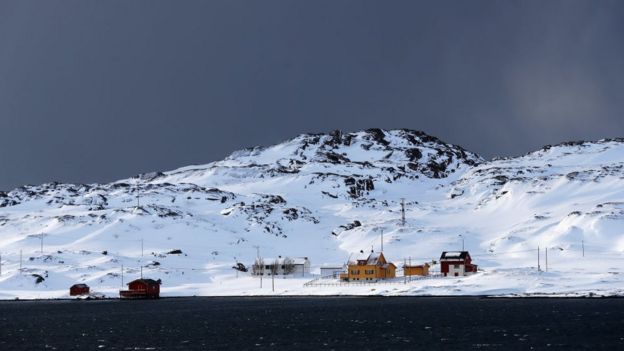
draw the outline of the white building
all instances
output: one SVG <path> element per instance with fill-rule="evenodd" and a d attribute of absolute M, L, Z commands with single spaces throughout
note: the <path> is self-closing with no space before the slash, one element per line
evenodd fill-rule
<path fill-rule="evenodd" d="M 305 276 L 310 274 L 310 262 L 308 257 L 297 257 L 293 258 L 289 257 L 283 257 L 279 256 L 278 258 L 262 258 L 256 259 L 252 267 L 252 275 L 264 275 L 269 276 L 273 274 L 276 275 L 280 275 Z"/>

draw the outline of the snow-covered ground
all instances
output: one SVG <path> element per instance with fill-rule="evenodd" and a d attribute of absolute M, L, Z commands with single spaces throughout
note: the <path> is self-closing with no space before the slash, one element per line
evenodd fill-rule
<path fill-rule="evenodd" d="M 487 161 L 457 146 L 448 144 L 421 132 L 402 130 L 371 130 L 354 133 L 303 135 L 275 146 L 237 151 L 223 161 L 148 174 L 107 184 L 66 184 L 52 183 L 18 188 L 0 195 L 0 299 L 68 297 L 68 287 L 75 283 L 88 283 L 93 290 L 115 297 L 122 284 L 122 264 L 124 283 L 142 276 L 163 280 L 162 295 L 331 295 L 335 294 L 376 295 L 623 295 L 624 229 L 624 140 L 607 140 L 550 146 L 521 157 Z M 337 281 L 325 280 L 326 285 L 303 286 L 318 276 L 322 264 L 342 264 L 361 251 L 379 250 L 382 231 L 385 256 L 400 267 L 405 260 L 424 263 L 438 260 L 442 251 L 461 249 L 462 242 L 482 271 L 471 277 L 422 279 L 404 283 L 403 279 L 374 285 L 339 285 Z M 273 292 L 270 279 L 264 279 L 262 289 L 258 279 L 231 269 L 237 261 L 250 267 L 259 248 L 262 257 L 310 257 L 313 276 L 276 279 Z M 400 198 L 406 201 L 406 225 L 400 226 Z M 537 271 L 538 245 L 540 249 L 542 273 Z M 548 272 L 544 260 L 548 248 Z"/>

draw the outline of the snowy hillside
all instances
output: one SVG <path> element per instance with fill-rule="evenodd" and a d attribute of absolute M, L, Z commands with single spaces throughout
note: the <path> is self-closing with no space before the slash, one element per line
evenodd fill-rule
<path fill-rule="evenodd" d="M 305 134 L 271 147 L 237 151 L 223 161 L 148 174 L 107 184 L 66 184 L 52 183 L 18 188 L 0 195 L 0 298 L 64 297 L 70 284 L 85 282 L 94 290 L 114 297 L 121 286 L 122 264 L 125 283 L 141 275 L 163 281 L 162 295 L 343 294 L 496 294 L 603 295 L 624 294 L 621 264 L 624 254 L 624 140 L 570 143 L 547 147 L 521 157 L 486 161 L 475 154 L 418 131 L 373 129 L 354 133 Z M 352 255 L 379 249 L 382 231 L 386 256 L 400 267 L 406 258 L 418 262 L 437 260 L 443 250 L 459 250 L 463 243 L 483 272 L 464 278 L 442 278 L 369 286 L 302 286 L 315 276 L 278 279 L 275 293 L 265 280 L 262 290 L 257 279 L 231 269 L 237 261 L 249 266 L 259 251 L 262 257 L 309 257 L 315 274 L 322 264 L 343 264 Z M 541 248 L 541 269 L 545 270 L 544 249 L 548 247 L 548 272 L 537 272 L 537 246 Z M 406 202 L 406 225 L 400 226 L 400 198 Z"/>

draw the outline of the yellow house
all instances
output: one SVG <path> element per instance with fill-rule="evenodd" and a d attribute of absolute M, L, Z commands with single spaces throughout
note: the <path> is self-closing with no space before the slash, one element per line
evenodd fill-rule
<path fill-rule="evenodd" d="M 341 278 L 344 280 L 353 281 L 376 281 L 382 279 L 395 278 L 396 266 L 392 263 L 387 262 L 382 252 L 376 253 L 372 251 L 367 258 L 362 258 L 356 259 L 348 264 L 348 269 L 346 274 L 341 274 Z"/>
<path fill-rule="evenodd" d="M 430 267 L 428 263 L 426 263 L 422 265 L 404 265 L 403 267 L 405 276 L 427 276 L 429 273 L 429 267 Z"/>

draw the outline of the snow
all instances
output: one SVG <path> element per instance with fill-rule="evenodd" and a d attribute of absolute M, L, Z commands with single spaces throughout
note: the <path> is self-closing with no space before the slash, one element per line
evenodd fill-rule
<path fill-rule="evenodd" d="M 446 252 L 446 253 L 445 257 L 448 258 L 453 257 L 457 257 L 461 256 L 461 252 Z"/>
<path fill-rule="evenodd" d="M 417 132 L 398 130 L 374 131 L 321 135 L 302 135 L 275 146 L 238 151 L 221 161 L 102 184 L 46 184 L 19 188 L 0 195 L 0 299 L 68 297 L 70 285 L 86 282 L 92 291 L 115 297 L 122 286 L 122 264 L 124 284 L 138 277 L 142 268 L 144 277 L 163 280 L 161 291 L 163 296 L 220 295 L 463 295 L 550 296 L 623 295 L 624 213 L 624 142 L 620 140 L 560 144 L 517 157 L 486 161 L 472 153 Z M 376 284 L 347 284 L 325 279 L 323 285 L 305 284 L 319 277 L 321 267 L 338 266 L 379 250 L 382 230 L 385 258 L 399 267 L 408 259 L 414 264 L 431 263 L 431 273 L 439 272 L 438 262 L 443 251 L 458 252 L 463 242 L 481 271 L 469 277 L 430 278 L 406 281 L 402 277 Z M 265 278 L 261 289 L 259 278 L 231 269 L 238 261 L 251 268 L 259 249 L 261 257 L 309 257 L 313 275 L 276 277 L 274 292 Z M 406 201 L 406 226 L 400 226 L 400 198 Z M 140 208 L 136 208 L 137 185 L 140 192 Z M 539 245 L 541 271 L 536 270 Z M 370 179 L 375 189 L 367 189 L 366 181 Z M 45 279 L 37 285 L 34 274 Z M 548 248 L 548 272 L 544 258 Z M 23 257 L 20 272 L 20 250 Z"/>

